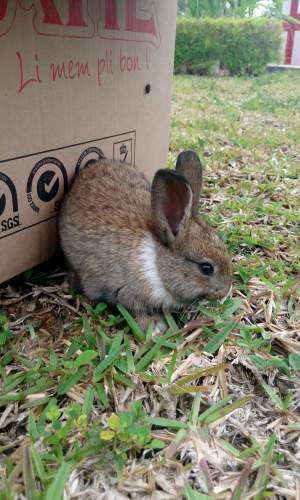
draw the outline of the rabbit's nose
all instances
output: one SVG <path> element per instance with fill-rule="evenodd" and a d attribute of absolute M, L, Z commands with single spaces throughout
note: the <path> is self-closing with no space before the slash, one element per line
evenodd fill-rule
<path fill-rule="evenodd" d="M 230 294 L 232 289 L 232 285 L 230 284 L 225 284 L 227 285 L 222 285 L 216 286 L 214 294 L 214 297 L 217 299 L 221 299 L 226 300 L 226 299 Z"/>
<path fill-rule="evenodd" d="M 226 291 L 223 289 L 218 289 L 220 290 L 215 290 L 214 295 L 213 293 L 213 298 L 218 299 L 222 299 L 226 295 Z"/>

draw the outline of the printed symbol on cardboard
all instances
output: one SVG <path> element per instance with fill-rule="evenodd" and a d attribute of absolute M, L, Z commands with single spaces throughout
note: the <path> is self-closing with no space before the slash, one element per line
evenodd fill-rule
<path fill-rule="evenodd" d="M 68 182 L 66 170 L 61 161 L 53 157 L 47 157 L 38 161 L 32 169 L 27 182 L 27 197 L 30 207 L 38 214 L 42 209 L 45 214 L 55 212 L 59 209 L 60 204 L 64 195 L 68 189 Z"/>
<path fill-rule="evenodd" d="M 4 193 L 3 193 L 0 198 L 0 214 L 1 216 L 4 212 L 6 204 L 6 197 Z"/>
<path fill-rule="evenodd" d="M 130 139 L 123 141 L 114 143 L 113 148 L 113 159 L 119 161 L 128 163 L 132 163 L 132 139 Z"/>
<path fill-rule="evenodd" d="M 52 200 L 57 194 L 59 187 L 59 178 L 55 172 L 48 170 L 43 172 L 39 179 L 37 183 L 37 193 L 40 200 L 44 202 L 48 202 Z"/>
<path fill-rule="evenodd" d="M 0 223 L 0 233 L 5 232 L 14 228 L 20 225 L 20 220 L 18 210 L 18 202 L 16 189 L 14 184 L 12 180 L 4 173 L 0 172 L 0 191 L 0 218 L 5 212 L 5 217 L 1 218 Z"/>
<path fill-rule="evenodd" d="M 101 158 L 105 158 L 105 156 L 101 149 L 98 148 L 98 147 L 92 146 L 84 150 L 79 157 L 77 162 L 75 171 L 75 175 L 78 175 L 81 169 L 82 169 L 94 162 L 100 160 Z"/>
<path fill-rule="evenodd" d="M 120 155 L 123 156 L 123 161 L 126 161 L 126 159 L 128 155 L 128 150 L 126 145 L 124 144 L 123 143 L 120 147 Z"/>

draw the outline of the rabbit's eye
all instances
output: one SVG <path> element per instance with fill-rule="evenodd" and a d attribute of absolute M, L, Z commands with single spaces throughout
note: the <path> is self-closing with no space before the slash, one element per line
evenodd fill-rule
<path fill-rule="evenodd" d="M 204 275 L 212 275 L 214 271 L 214 267 L 211 263 L 207 262 L 202 262 L 198 264 L 201 271 Z"/>
<path fill-rule="evenodd" d="M 198 265 L 199 269 L 203 274 L 208 276 L 213 274 L 215 269 L 214 268 L 213 264 L 207 261 L 197 262 L 196 260 L 192 259 L 189 257 L 185 256 L 185 259 L 188 261 L 193 263 L 194 264 Z"/>

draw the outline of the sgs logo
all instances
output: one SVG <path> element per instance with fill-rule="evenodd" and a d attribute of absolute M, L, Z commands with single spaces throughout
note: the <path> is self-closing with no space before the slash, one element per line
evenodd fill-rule
<path fill-rule="evenodd" d="M 38 161 L 32 169 L 27 182 L 27 199 L 29 204 L 33 211 L 37 213 L 41 212 L 45 215 L 58 211 L 62 200 L 68 189 L 68 180 L 65 168 L 61 161 L 53 157 L 47 157 Z"/>
<path fill-rule="evenodd" d="M 12 180 L 4 173 L 0 172 L 0 229 L 1 233 L 3 233 L 13 229 L 20 225 L 20 219 L 18 211 L 18 205 L 17 192 L 14 184 Z"/>

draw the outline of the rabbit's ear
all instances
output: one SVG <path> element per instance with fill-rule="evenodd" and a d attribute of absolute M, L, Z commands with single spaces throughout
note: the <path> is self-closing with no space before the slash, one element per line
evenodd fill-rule
<path fill-rule="evenodd" d="M 177 159 L 176 166 L 176 173 L 182 176 L 187 180 L 190 185 L 192 189 L 193 195 L 193 204 L 192 208 L 193 216 L 197 214 L 199 199 L 202 187 L 202 167 L 201 162 L 198 156 L 195 152 L 191 150 L 187 150 L 180 153 Z"/>
<path fill-rule="evenodd" d="M 170 245 L 174 242 L 175 238 L 180 236 L 191 216 L 192 204 L 193 196 L 191 188 L 185 178 L 167 169 L 157 171 L 155 175 L 152 186 L 151 199 L 152 220 L 160 238 L 165 244 Z"/>

